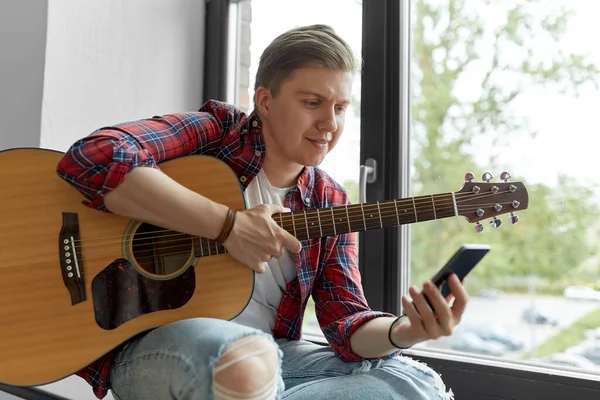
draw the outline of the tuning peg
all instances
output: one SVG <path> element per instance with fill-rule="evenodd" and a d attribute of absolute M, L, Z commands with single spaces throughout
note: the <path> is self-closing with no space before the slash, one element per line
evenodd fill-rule
<path fill-rule="evenodd" d="M 491 220 L 490 221 L 490 226 L 492 226 L 494 228 L 499 228 L 502 224 L 502 220 L 496 217 L 495 217 Z"/>
<path fill-rule="evenodd" d="M 510 223 L 514 225 L 518 223 L 519 222 L 519 218 L 518 215 L 514 214 L 514 212 L 512 212 L 510 213 L 510 217 L 509 219 Z"/>
<path fill-rule="evenodd" d="M 490 172 L 485 172 L 482 176 L 482 180 L 488 182 L 488 184 L 493 177 L 493 176 Z"/>
<path fill-rule="evenodd" d="M 477 222 L 474 228 L 476 232 L 477 233 L 481 233 L 484 229 L 483 225 L 479 222 Z"/>
<path fill-rule="evenodd" d="M 509 182 L 507 181 L 511 178 L 511 174 L 508 172 L 505 171 L 501 173 L 500 179 L 504 181 L 505 182 Z"/>
<path fill-rule="evenodd" d="M 470 172 L 469 172 L 465 174 L 465 181 L 467 182 L 471 182 L 474 178 L 474 174 Z"/>

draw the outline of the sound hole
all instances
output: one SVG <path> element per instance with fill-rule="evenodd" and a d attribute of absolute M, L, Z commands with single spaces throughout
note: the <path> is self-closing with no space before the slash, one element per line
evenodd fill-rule
<path fill-rule="evenodd" d="M 176 272 L 186 266 L 193 249 L 192 236 L 169 230 L 146 223 L 142 223 L 135 232 L 132 245 L 134 258 L 143 270 L 153 274 L 162 275 L 167 275 Z"/>

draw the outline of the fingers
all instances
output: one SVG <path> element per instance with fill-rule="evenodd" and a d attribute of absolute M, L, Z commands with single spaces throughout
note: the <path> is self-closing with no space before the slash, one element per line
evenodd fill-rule
<path fill-rule="evenodd" d="M 423 293 L 419 292 L 416 287 L 412 286 L 408 289 L 416 309 L 420 316 L 425 330 L 426 330 L 428 338 L 436 338 L 442 335 L 442 330 L 434 313 L 428 304 Z M 433 301 L 432 304 L 435 308 L 435 304 Z M 427 288 L 427 285 L 423 286 Z"/>
<path fill-rule="evenodd" d="M 422 339 L 434 339 L 444 336 L 448 336 L 452 334 L 454 328 L 459 322 L 465 310 L 468 299 L 466 291 L 455 274 L 453 274 L 447 279 L 452 295 L 448 297 L 454 297 L 455 301 L 452 307 L 449 306 L 448 301 L 444 299 L 439 289 L 434 286 L 432 282 L 428 281 L 423 284 L 423 290 L 419 291 L 416 287 L 412 286 L 409 289 L 409 293 L 412 299 L 412 302 L 403 296 L 402 303 L 406 314 L 415 330 L 415 334 L 420 335 Z"/>
<path fill-rule="evenodd" d="M 432 282 L 428 281 L 424 283 L 423 288 L 424 293 L 429 300 L 434 311 L 434 317 L 436 317 L 436 324 L 438 329 L 433 329 L 437 332 L 441 332 L 441 335 L 451 335 L 454 324 L 452 312 L 447 302 L 443 297 L 439 289 L 435 287 Z"/>
<path fill-rule="evenodd" d="M 299 240 L 293 235 L 283 228 L 278 226 L 279 239 L 283 247 L 287 248 L 291 253 L 296 253 L 300 252 L 301 248 L 301 244 Z M 289 212 L 292 210 L 279 205 L 271 204 L 266 207 L 271 216 L 276 213 L 284 213 Z"/>
<path fill-rule="evenodd" d="M 461 320 L 463 314 L 466 308 L 466 305 L 468 301 L 468 295 L 464 287 L 455 274 L 452 274 L 448 279 L 448 284 L 452 294 L 455 300 L 452 306 L 452 311 L 453 317 L 457 323 Z"/>

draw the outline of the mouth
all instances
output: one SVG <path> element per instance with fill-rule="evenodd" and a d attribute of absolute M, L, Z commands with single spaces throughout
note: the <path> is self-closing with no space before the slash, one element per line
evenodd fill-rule
<path fill-rule="evenodd" d="M 322 146 L 326 146 L 329 142 L 328 140 L 320 139 L 310 139 L 308 138 L 306 139 L 316 145 Z"/>

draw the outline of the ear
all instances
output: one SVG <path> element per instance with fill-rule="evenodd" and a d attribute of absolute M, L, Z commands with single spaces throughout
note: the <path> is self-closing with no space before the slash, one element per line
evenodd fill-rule
<path fill-rule="evenodd" d="M 256 89 L 255 98 L 255 104 L 258 111 L 261 116 L 267 116 L 269 111 L 270 101 L 272 97 L 271 95 L 271 91 L 264 87 L 260 86 Z"/>

